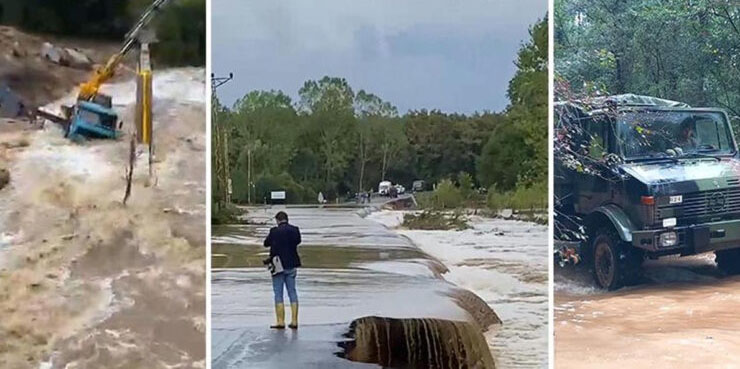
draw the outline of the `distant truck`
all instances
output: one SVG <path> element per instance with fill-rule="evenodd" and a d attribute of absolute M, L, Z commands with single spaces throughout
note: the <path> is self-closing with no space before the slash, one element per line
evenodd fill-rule
<path fill-rule="evenodd" d="M 740 158 L 727 113 L 717 108 L 692 108 L 682 103 L 637 95 L 618 95 L 583 103 L 563 102 L 555 104 L 556 127 L 554 133 L 560 137 L 555 166 L 556 223 L 555 258 L 559 264 L 583 262 L 589 267 L 597 284 L 603 288 L 611 290 L 636 282 L 640 276 L 644 259 L 676 254 L 683 256 L 709 252 L 715 252 L 718 267 L 729 274 L 740 273 Z"/>
<path fill-rule="evenodd" d="M 390 190 L 393 184 L 389 181 L 381 181 L 378 186 L 378 191 L 381 196 L 389 196 L 390 194 Z"/>

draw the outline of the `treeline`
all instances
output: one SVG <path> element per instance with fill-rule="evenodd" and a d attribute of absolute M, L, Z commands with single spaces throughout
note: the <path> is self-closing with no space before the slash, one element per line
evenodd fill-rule
<path fill-rule="evenodd" d="M 740 115 L 740 9 L 736 1 L 720 0 L 667 0 L 655 1 L 633 0 L 611 1 L 561 0 L 555 2 L 555 57 L 556 71 L 564 90 L 577 95 L 636 93 L 686 102 L 693 106 L 708 106 L 725 108 L 733 115 Z"/>
<path fill-rule="evenodd" d="M 413 180 L 425 180 L 429 185 L 445 181 L 445 189 L 451 183 L 466 194 L 470 188 L 489 188 L 498 193 L 527 189 L 537 186 L 546 189 L 547 167 L 547 21 L 541 21 L 531 28 L 531 39 L 520 48 L 517 61 L 518 71 L 509 85 L 510 106 L 502 113 L 485 112 L 468 115 L 421 110 L 400 115 L 393 104 L 368 91 L 355 91 L 344 78 L 330 77 L 307 81 L 298 92 L 298 102 L 281 91 L 251 91 L 229 108 L 214 102 L 216 124 L 226 127 L 229 133 L 228 155 L 234 202 L 260 203 L 269 197 L 269 192 L 278 189 L 286 189 L 289 203 L 315 202 L 319 191 L 328 199 L 344 199 L 362 191 L 375 190 L 382 179 L 411 188 Z M 547 190 L 533 194 L 546 202 Z"/>
<path fill-rule="evenodd" d="M 59 35 L 89 38 L 117 40 L 121 39 L 139 17 L 144 9 L 151 4 L 153 0 L 18 0 L 0 0 L 0 24 L 13 25 L 27 31 Z M 171 0 L 154 21 L 156 34 L 159 41 L 152 51 L 154 59 L 158 62 L 169 66 L 184 65 L 205 66 L 206 44 L 206 34 L 205 30 L 206 16 L 205 0 Z"/>

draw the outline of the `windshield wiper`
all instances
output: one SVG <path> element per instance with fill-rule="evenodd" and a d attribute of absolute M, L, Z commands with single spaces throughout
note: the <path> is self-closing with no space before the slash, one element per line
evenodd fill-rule
<path fill-rule="evenodd" d="M 674 156 L 670 156 L 664 153 L 654 153 L 656 154 L 652 154 L 644 156 L 639 157 L 631 158 L 632 161 L 652 161 L 665 160 L 674 162 L 678 162 L 678 158 Z"/>
<path fill-rule="evenodd" d="M 721 162 L 721 158 L 716 155 L 709 154 L 709 152 L 717 152 L 718 150 L 714 149 L 716 150 L 702 151 L 696 151 L 683 154 L 680 158 L 687 158 L 685 157 L 692 158 L 690 157 L 699 158 L 705 158 L 714 159 Z"/>

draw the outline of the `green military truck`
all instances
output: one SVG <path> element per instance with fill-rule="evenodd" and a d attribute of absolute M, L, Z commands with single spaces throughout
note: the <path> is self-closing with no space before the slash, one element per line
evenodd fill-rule
<path fill-rule="evenodd" d="M 712 108 L 694 108 L 682 103 L 650 97 L 633 95 L 620 95 L 575 102 L 560 102 L 555 104 L 555 258 L 559 264 L 586 263 L 599 287 L 612 290 L 635 282 L 639 277 L 644 259 L 677 254 L 684 256 L 714 251 L 718 267 L 728 273 L 740 273 L 740 159 L 728 115 L 724 110 Z"/>

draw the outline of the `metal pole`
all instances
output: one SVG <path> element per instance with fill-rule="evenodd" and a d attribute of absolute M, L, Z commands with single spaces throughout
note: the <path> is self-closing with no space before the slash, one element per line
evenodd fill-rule
<path fill-rule="evenodd" d="M 212 115 L 213 129 L 212 136 L 214 139 L 214 146 L 211 153 L 215 153 L 215 161 L 218 189 L 216 189 L 221 195 L 221 201 L 227 204 L 231 203 L 231 197 L 229 189 L 228 137 L 229 132 L 227 127 L 222 127 L 217 121 L 217 115 L 215 109 L 212 109 Z M 212 84 L 212 97 L 215 102 L 217 88 L 232 80 L 234 75 L 230 72 L 228 77 L 216 77 L 215 74 L 211 74 Z"/>

